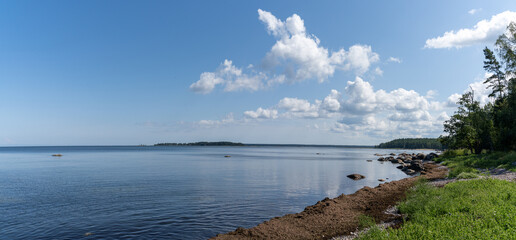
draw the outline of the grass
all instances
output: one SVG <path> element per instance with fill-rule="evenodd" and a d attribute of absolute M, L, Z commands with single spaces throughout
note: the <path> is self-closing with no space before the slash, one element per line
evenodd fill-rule
<path fill-rule="evenodd" d="M 366 215 L 360 215 L 358 218 L 359 228 L 360 230 L 375 226 L 376 224 L 374 218 L 371 217 Z"/>
<path fill-rule="evenodd" d="M 471 154 L 466 150 L 458 149 L 460 150 L 447 150 L 439 157 L 435 160 L 450 168 L 449 177 L 451 178 L 459 176 L 462 173 L 473 173 L 478 174 L 479 172 L 477 168 L 485 169 L 490 168 L 504 168 L 512 171 L 516 171 L 516 166 L 512 165 L 513 162 L 516 162 L 516 152 L 500 152 L 486 153 L 475 155 L 476 154 Z"/>
<path fill-rule="evenodd" d="M 478 178 L 479 176 L 479 175 L 474 173 L 468 172 L 464 172 L 460 173 L 457 177 L 457 179 L 469 179 Z"/>
<path fill-rule="evenodd" d="M 400 211 L 408 216 L 402 228 L 382 230 L 376 227 L 361 235 L 358 239 L 490 239 L 516 239 L 516 183 L 492 179 L 476 179 L 474 180 L 453 182 L 442 188 L 436 188 L 424 183 L 418 183 L 415 188 L 408 193 L 407 200 L 399 205 Z"/>

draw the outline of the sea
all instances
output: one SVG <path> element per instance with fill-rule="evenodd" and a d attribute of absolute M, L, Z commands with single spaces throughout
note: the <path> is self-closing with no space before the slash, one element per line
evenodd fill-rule
<path fill-rule="evenodd" d="M 343 194 L 350 194 L 365 186 L 374 187 L 380 184 L 380 178 L 392 181 L 408 177 L 393 164 L 376 161 L 375 153 L 383 154 L 415 151 L 385 149 L 319 146 L 127 146 L 69 146 L 65 147 L 0 147 L 0 239 L 206 239 L 241 227 L 248 228 L 274 217 L 303 211 L 306 206 L 312 205 L 327 197 L 333 198 Z M 345 177 L 354 173 L 362 174 L 367 178 L 357 181 Z M 52 154 L 62 154 L 58 158 Z"/>

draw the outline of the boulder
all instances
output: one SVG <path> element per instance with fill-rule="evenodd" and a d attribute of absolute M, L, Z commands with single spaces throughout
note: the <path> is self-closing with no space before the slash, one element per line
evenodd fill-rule
<path fill-rule="evenodd" d="M 347 177 L 353 180 L 359 180 L 365 178 L 365 176 L 358 174 L 354 173 L 356 174 L 353 174 L 347 175 Z"/>
<path fill-rule="evenodd" d="M 377 159 L 379 160 L 377 161 L 385 161 L 385 158 L 381 157 Z"/>
<path fill-rule="evenodd" d="M 425 161 L 429 161 L 434 159 L 434 158 L 439 156 L 435 153 L 431 153 L 427 155 L 426 155 L 424 159 Z"/>
<path fill-rule="evenodd" d="M 410 169 L 416 171 L 421 171 L 425 168 L 423 168 L 423 164 L 418 162 L 413 162 L 407 167 Z"/>
<path fill-rule="evenodd" d="M 425 159 L 426 155 L 422 153 L 418 153 L 416 156 L 416 158 L 421 160 Z"/>
<path fill-rule="evenodd" d="M 383 182 L 386 180 L 384 179 L 378 179 L 378 181 Z"/>

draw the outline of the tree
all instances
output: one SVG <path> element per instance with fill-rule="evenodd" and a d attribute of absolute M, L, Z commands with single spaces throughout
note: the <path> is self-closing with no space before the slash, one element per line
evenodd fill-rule
<path fill-rule="evenodd" d="M 497 60 L 493 52 L 485 46 L 484 51 L 485 58 L 484 65 L 484 69 L 488 72 L 493 74 L 485 80 L 483 84 L 488 84 L 488 87 L 493 89 L 493 90 L 489 97 L 496 97 L 503 98 L 507 85 L 505 77 L 505 73 L 501 70 L 502 66 Z"/>
<path fill-rule="evenodd" d="M 440 141 L 449 148 L 466 148 L 476 153 L 481 153 L 483 149 L 496 150 L 516 150 L 516 52 L 516 23 L 510 23 L 505 34 L 500 35 L 495 44 L 495 52 L 486 47 L 483 51 L 485 56 L 484 69 L 491 74 L 484 83 L 489 85 L 487 87 L 493 90 L 489 96 L 495 98 L 494 103 L 489 103 L 482 107 L 480 106 L 479 102 L 474 100 L 474 91 L 472 90 L 462 95 L 457 103 L 459 106 L 454 115 L 448 120 L 444 122 L 444 131 L 448 134 L 439 138 Z"/>

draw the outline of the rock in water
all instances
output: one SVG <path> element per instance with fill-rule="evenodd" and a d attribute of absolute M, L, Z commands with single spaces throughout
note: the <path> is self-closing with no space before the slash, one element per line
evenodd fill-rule
<path fill-rule="evenodd" d="M 365 178 L 365 176 L 358 174 L 349 174 L 351 175 L 347 175 L 347 177 L 353 180 L 359 180 Z"/>
<path fill-rule="evenodd" d="M 435 153 L 431 153 L 427 155 L 426 155 L 424 159 L 426 161 L 434 160 L 432 159 L 439 156 Z"/>
<path fill-rule="evenodd" d="M 383 182 L 386 180 L 384 179 L 378 179 L 378 181 Z"/>

